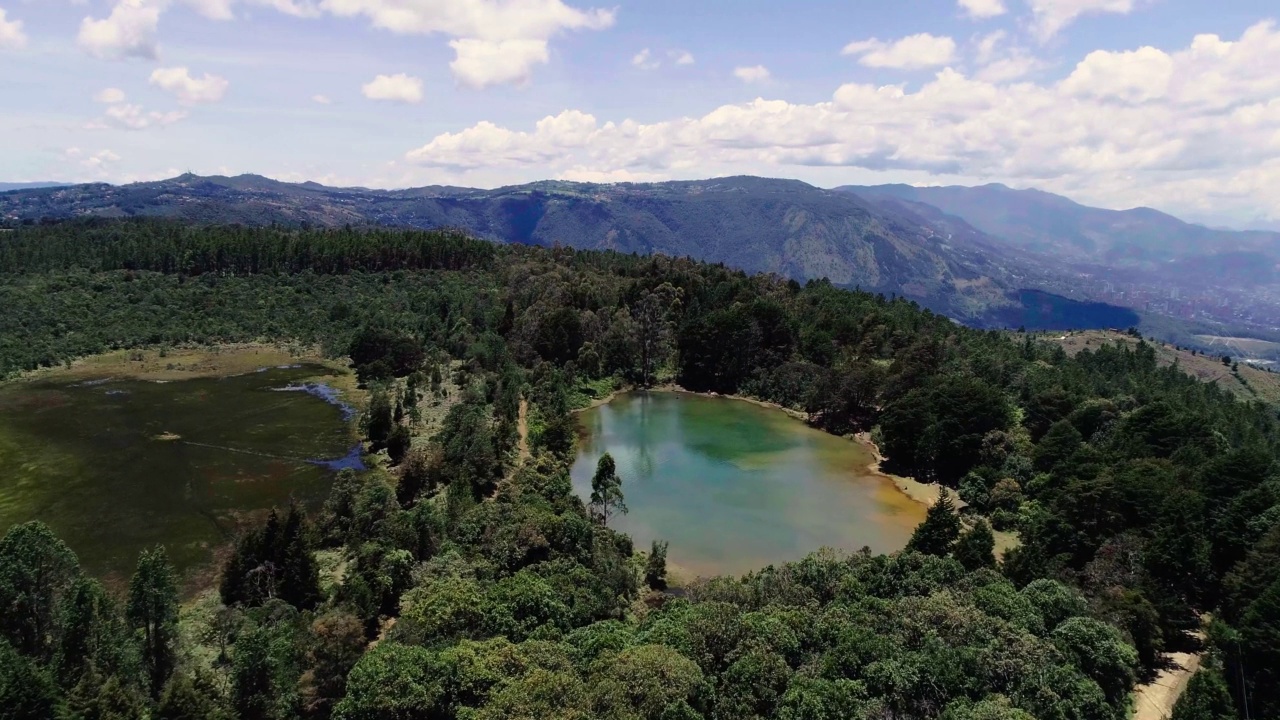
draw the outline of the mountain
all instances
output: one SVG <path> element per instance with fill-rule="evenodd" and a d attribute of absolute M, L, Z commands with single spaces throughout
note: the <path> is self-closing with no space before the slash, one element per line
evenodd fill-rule
<path fill-rule="evenodd" d="M 1004 324 L 1055 327 L 1055 321 L 1097 327 L 1089 318 L 1092 308 L 1070 320 L 1073 303 L 1050 303 L 1055 312 L 1044 314 L 1041 301 L 1025 323 L 1016 272 L 1004 266 L 996 242 L 961 220 L 924 208 L 873 203 L 850 193 L 825 190 L 798 181 L 735 177 L 699 181 L 610 185 L 549 181 L 489 190 L 438 186 L 389 191 L 278 182 L 261 176 L 203 177 L 187 175 L 163 181 L 117 186 L 97 184 L 9 193 L 0 197 L 0 219 L 25 220 L 48 218 L 156 216 L 197 222 L 326 226 L 369 225 L 427 228 L 453 226 L 494 241 L 689 257 L 800 279 L 828 278 L 833 284 L 907 296 L 928 308 L 977 325 Z"/>
<path fill-rule="evenodd" d="M 46 188 L 55 187 L 64 187 L 69 185 L 69 183 L 49 182 L 36 182 L 10 183 L 0 182 L 0 193 L 9 191 Z"/>
<path fill-rule="evenodd" d="M 1067 260 L 1116 267 L 1156 268 L 1162 263 L 1177 261 L 1196 263 L 1202 258 L 1230 254 L 1218 264 L 1218 269 L 1242 269 L 1259 262 L 1273 267 L 1280 258 L 1280 232 L 1217 230 L 1187 222 L 1147 207 L 1120 211 L 1085 206 L 1064 197 L 1033 189 L 1016 190 L 997 183 L 983 186 L 914 187 L 905 185 L 845 186 L 837 189 L 874 201 L 899 201 L 905 208 L 925 204 L 963 220 L 979 230 L 1015 248 Z"/>

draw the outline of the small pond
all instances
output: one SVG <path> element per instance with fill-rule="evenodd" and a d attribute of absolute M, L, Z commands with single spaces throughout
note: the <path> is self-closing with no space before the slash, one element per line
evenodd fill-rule
<path fill-rule="evenodd" d="M 574 488 L 584 500 L 590 497 L 590 481 L 599 457 L 606 451 L 615 457 L 629 514 L 610 521 L 612 526 L 631 535 L 639 548 L 646 549 L 654 538 L 670 542 L 669 563 L 688 574 L 739 574 L 769 565 L 796 560 L 824 546 L 854 551 L 868 545 L 875 553 L 901 550 L 924 515 L 924 508 L 899 491 L 891 481 L 869 470 L 873 457 L 860 444 L 813 429 L 780 411 L 740 400 L 669 392 L 623 393 L 607 404 L 580 413 L 579 455 L 572 469 Z"/>

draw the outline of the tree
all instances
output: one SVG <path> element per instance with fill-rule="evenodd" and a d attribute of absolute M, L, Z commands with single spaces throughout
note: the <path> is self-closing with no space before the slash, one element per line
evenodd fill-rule
<path fill-rule="evenodd" d="M 917 527 L 907 545 L 906 550 L 930 555 L 943 556 L 947 555 L 960 535 L 961 523 L 948 489 L 942 488 L 939 499 L 927 511 L 925 520 Z"/>
<path fill-rule="evenodd" d="M 8 720 L 48 720 L 57 716 L 58 699 L 56 687 L 45 671 L 39 668 L 29 659 L 19 654 L 7 641 L 0 639 L 0 716 Z"/>
<path fill-rule="evenodd" d="M 365 434 L 370 443 L 371 450 L 375 452 L 386 447 L 393 431 L 394 423 L 392 416 L 392 406 L 389 396 L 384 388 L 378 387 L 371 394 L 369 407 L 364 418 Z"/>
<path fill-rule="evenodd" d="M 1124 707 L 1128 701 L 1130 691 L 1136 681 L 1137 657 L 1136 652 L 1124 642 L 1117 631 L 1109 625 L 1088 617 L 1073 617 L 1060 624 L 1050 635 L 1054 645 L 1070 659 L 1077 668 L 1101 687 L 1110 705 L 1118 709 Z"/>
<path fill-rule="evenodd" d="M 185 672 L 177 671 L 171 677 L 159 699 L 153 716 L 154 720 L 224 720 L 231 720 L 230 716 L 219 704 L 218 699 L 206 683 L 199 683 Z"/>
<path fill-rule="evenodd" d="M 590 505 L 594 515 L 606 526 L 611 515 L 617 512 L 627 513 L 622 490 L 622 481 L 616 471 L 616 465 L 612 456 L 606 452 L 598 461 L 596 470 L 592 480 L 592 490 L 590 498 Z"/>
<path fill-rule="evenodd" d="M 341 610 L 331 610 L 313 621 L 311 627 L 311 644 L 307 654 L 307 668 L 300 681 L 303 708 L 308 717 L 327 718 L 331 714 L 333 707 L 345 695 L 347 675 L 360 658 L 367 645 L 362 621 L 352 614 Z"/>
<path fill-rule="evenodd" d="M 41 522 L 29 522 L 11 528 L 0 541 L 0 632 L 18 652 L 45 661 L 51 658 L 55 647 L 57 614 L 60 599 L 82 573 L 74 553 Z"/>
<path fill-rule="evenodd" d="M 1186 689 L 1174 707 L 1171 720 L 1234 720 L 1238 717 L 1231 696 L 1230 691 L 1223 677 L 1221 669 L 1212 663 L 1207 663 L 1190 680 Z"/>
<path fill-rule="evenodd" d="M 352 670 L 347 680 L 347 693 L 335 708 L 333 716 L 336 720 L 428 720 L 444 716 L 442 705 L 445 699 L 444 679 L 445 674 L 438 655 L 422 647 L 407 646 L 392 642 L 382 642 L 363 656 Z"/>
<path fill-rule="evenodd" d="M 994 537 L 990 526 L 984 519 L 978 519 L 972 528 L 962 534 L 956 542 L 953 548 L 953 557 L 964 566 L 967 570 L 971 571 L 981 568 L 995 567 L 996 561 L 994 554 Z"/>
<path fill-rule="evenodd" d="M 400 465 L 404 459 L 411 445 L 411 434 L 409 428 L 402 424 L 395 424 L 388 437 L 386 443 L 389 458 L 392 465 Z"/>
<path fill-rule="evenodd" d="M 667 282 L 654 289 L 645 292 L 633 310 L 637 345 L 640 357 L 640 386 L 645 387 L 651 386 L 654 373 L 658 365 L 665 360 L 670 351 L 673 329 L 672 316 L 679 308 L 682 291 Z"/>
<path fill-rule="evenodd" d="M 274 508 L 263 527 L 246 533 L 240 540 L 224 568 L 220 591 L 223 604 L 257 606 L 273 598 L 278 598 L 301 610 L 311 610 L 320 602 L 319 573 L 312 552 L 304 512 L 296 505 L 292 505 L 282 524 Z M 357 514 L 352 511 L 352 522 Z"/>
<path fill-rule="evenodd" d="M 82 577 L 77 579 L 63 597 L 59 610 L 59 625 L 61 629 L 53 664 L 58 682 L 65 688 L 78 684 L 86 673 L 92 670 L 108 675 L 123 674 L 128 677 L 134 676 L 137 669 L 137 657 L 117 606 L 100 583 L 90 578 Z"/>
<path fill-rule="evenodd" d="M 669 544 L 665 541 L 653 540 L 650 553 L 646 563 L 645 574 L 645 582 L 651 590 L 662 591 L 667 590 L 667 574 L 666 557 Z"/>
<path fill-rule="evenodd" d="M 136 571 L 130 583 L 126 616 L 130 625 L 139 635 L 143 663 L 152 696 L 158 697 L 175 666 L 176 658 L 178 607 L 178 595 L 174 573 L 163 546 L 158 546 L 152 550 L 145 550 L 141 553 Z"/>
<path fill-rule="evenodd" d="M 236 641 L 233 652 L 232 683 L 232 705 L 239 720 L 266 720 L 271 717 L 273 701 L 273 671 L 269 650 L 269 640 L 266 630 L 255 628 L 242 635 Z"/>

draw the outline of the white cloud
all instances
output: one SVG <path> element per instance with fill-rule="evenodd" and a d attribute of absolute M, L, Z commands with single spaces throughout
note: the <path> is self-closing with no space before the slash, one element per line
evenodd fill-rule
<path fill-rule="evenodd" d="M 96 102 L 107 104 L 116 104 L 124 102 L 126 98 L 126 94 L 121 90 L 117 88 L 105 88 L 93 96 Z"/>
<path fill-rule="evenodd" d="M 744 82 L 749 83 L 756 83 L 768 81 L 771 75 L 767 68 L 761 65 L 746 67 L 738 67 L 734 69 L 733 73 L 735 77 Z"/>
<path fill-rule="evenodd" d="M 869 40 L 851 42 L 843 48 L 842 54 L 859 56 L 858 62 L 864 66 L 876 68 L 917 69 L 941 66 L 953 62 L 956 54 L 956 43 L 952 38 L 935 36 L 928 33 L 919 33 L 890 43 L 873 38 Z"/>
<path fill-rule="evenodd" d="M 969 17 L 981 19 L 995 17 L 1008 12 L 1003 0 L 959 0 L 959 5 Z"/>
<path fill-rule="evenodd" d="M 168 3 L 164 0 L 118 0 L 108 17 L 98 20 L 88 17 L 82 20 L 77 41 L 81 47 L 94 56 L 105 58 L 139 57 L 153 60 L 157 55 L 155 36 L 162 10 Z"/>
<path fill-rule="evenodd" d="M 1035 17 L 1036 32 L 1042 40 L 1047 40 L 1069 25 L 1081 15 L 1106 13 L 1127 14 L 1136 9 L 1144 0 L 1027 0 Z"/>
<path fill-rule="evenodd" d="M 660 62 L 652 58 L 651 52 L 649 48 L 644 48 L 638 53 L 634 55 L 631 62 L 633 66 L 643 70 L 651 70 L 656 69 L 660 66 Z"/>
<path fill-rule="evenodd" d="M 376 27 L 400 34 L 440 34 L 453 38 L 449 44 L 457 55 L 450 67 L 461 82 L 477 87 L 503 83 L 524 83 L 531 77 L 534 66 L 549 62 L 548 41 L 562 32 L 576 30 L 598 30 L 613 26 L 616 11 L 599 9 L 581 10 L 567 5 L 561 0 L 320 0 L 320 8 L 340 17 L 364 16 Z"/>
<path fill-rule="evenodd" d="M 193 78 L 186 67 L 159 68 L 150 75 L 149 83 L 176 95 L 180 103 L 187 105 L 217 102 L 225 96 L 229 83 L 225 78 L 207 73 L 201 78 Z"/>
<path fill-rule="evenodd" d="M 23 49 L 27 43 L 27 37 L 23 30 L 23 22 L 15 19 L 9 21 L 5 9 L 0 8 L 0 50 Z"/>
<path fill-rule="evenodd" d="M 295 17 L 315 17 L 325 13 L 344 18 L 366 18 L 374 27 L 400 34 L 445 35 L 456 54 L 450 66 L 459 82 L 476 87 L 529 81 L 535 66 L 549 62 L 548 42 L 562 32 L 605 29 L 615 24 L 615 9 L 581 9 L 568 5 L 562 0 L 117 0 L 106 19 L 84 18 L 79 32 L 79 44 L 93 55 L 106 58 L 139 57 L 154 59 L 158 54 L 156 36 L 161 14 L 175 3 L 186 5 L 208 18 L 225 20 L 232 18 L 235 4 L 269 7 Z"/>
<path fill-rule="evenodd" d="M 317 94 L 312 96 L 312 101 L 318 104 L 324 105 L 328 105 L 332 104 L 332 99 L 322 94 Z"/>
<path fill-rule="evenodd" d="M 692 65 L 695 63 L 695 59 L 691 52 L 679 50 L 673 50 L 669 52 L 669 54 L 676 64 L 681 66 Z"/>
<path fill-rule="evenodd" d="M 423 84 L 420 79 L 403 73 L 392 75 L 378 75 L 371 81 L 362 86 L 362 93 L 367 98 L 380 101 L 391 101 L 407 103 L 420 103 L 423 98 Z"/>
<path fill-rule="evenodd" d="M 1203 34 L 1178 51 L 1151 49 L 1090 54 L 1062 81 L 1013 83 L 972 78 L 946 68 L 922 86 L 845 84 L 828 101 L 809 104 L 764 99 L 716 108 L 699 117 L 682 117 L 648 124 L 628 120 L 606 121 L 572 109 L 543 119 L 531 130 L 516 130 L 488 122 L 436 137 L 406 155 L 416 165 L 478 174 L 493 169 L 535 177 L 624 178 L 630 173 L 651 179 L 740 172 L 796 174 L 786 168 L 880 171 L 1038 186 L 1109 206 L 1142 204 L 1209 212 L 1241 207 L 1252 215 L 1280 216 L 1280 73 L 1280 31 L 1271 23 L 1260 23 L 1233 42 Z"/>
<path fill-rule="evenodd" d="M 998 30 L 977 39 L 974 45 L 975 58 L 980 67 L 974 76 L 979 80 L 992 83 L 1003 83 L 1022 78 L 1034 72 L 1044 69 L 1048 65 L 1022 47 L 1006 47 L 1007 32 Z"/>
<path fill-rule="evenodd" d="M 234 16 L 232 6 L 233 0 L 185 0 L 186 4 L 190 6 L 203 16 L 210 19 L 221 20 L 231 20 Z"/>
<path fill-rule="evenodd" d="M 498 84 L 523 84 L 529 82 L 534 64 L 547 64 L 549 59 L 548 46 L 546 40 L 521 39 L 487 40 L 469 39 L 451 40 L 449 44 L 455 51 L 456 57 L 449 65 L 457 80 L 476 89 Z"/>
<path fill-rule="evenodd" d="M 142 130 L 154 127 L 164 127 L 177 122 L 187 117 L 187 113 L 183 111 L 172 111 L 168 112 L 146 111 L 143 107 L 133 104 L 119 104 L 108 107 L 105 111 L 105 116 L 104 120 L 88 124 L 87 129 L 102 129 L 113 127 L 130 130 Z"/>
<path fill-rule="evenodd" d="M 1101 99 L 1112 99 L 1133 103 L 1139 103 L 1162 98 L 1169 91 L 1175 69 L 1175 61 L 1173 57 L 1155 48 L 1147 46 L 1131 52 L 1118 52 L 1097 51 L 1090 53 L 1062 83 L 1061 87 L 1064 92 L 1078 96 L 1089 96 Z"/>

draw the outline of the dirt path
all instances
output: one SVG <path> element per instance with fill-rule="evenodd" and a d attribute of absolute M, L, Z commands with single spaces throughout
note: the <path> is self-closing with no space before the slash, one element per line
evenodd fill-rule
<path fill-rule="evenodd" d="M 518 446 L 519 458 L 521 462 L 527 460 L 531 455 L 529 443 L 528 416 L 528 401 L 522 397 L 520 401 L 518 415 Z"/>
<path fill-rule="evenodd" d="M 1166 720 L 1172 716 L 1173 708 L 1193 675 L 1200 669 L 1201 655 L 1197 653 L 1170 653 L 1167 657 L 1170 663 L 1169 667 L 1161 671 L 1152 682 L 1135 687 L 1133 720 Z M 1196 633 L 1197 637 L 1203 641 L 1203 633 Z"/>

